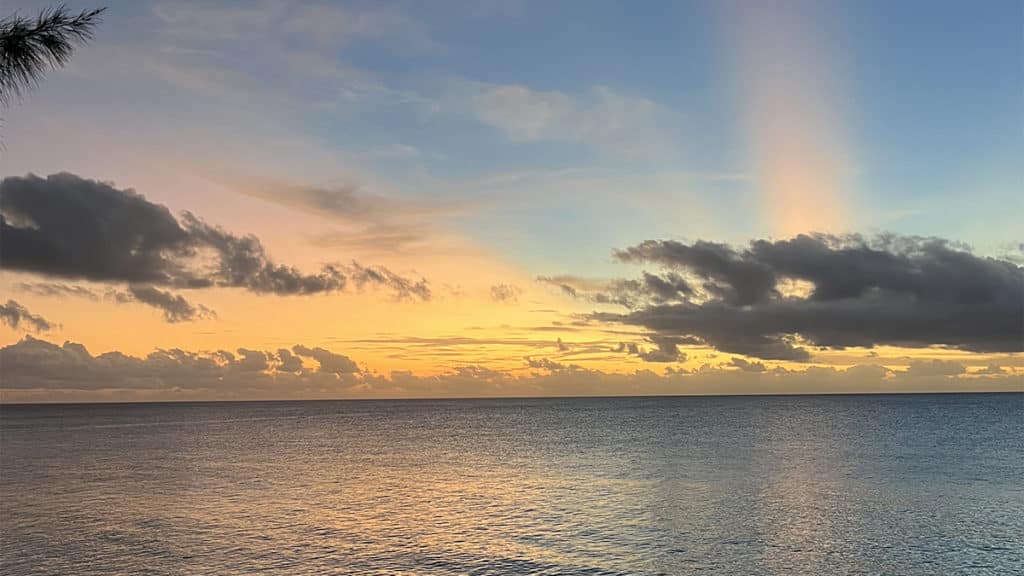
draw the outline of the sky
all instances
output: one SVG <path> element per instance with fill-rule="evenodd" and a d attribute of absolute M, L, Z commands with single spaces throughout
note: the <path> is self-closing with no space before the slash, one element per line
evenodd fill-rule
<path fill-rule="evenodd" d="M 0 115 L 0 400 L 7 402 L 1024 390 L 1024 237 L 1020 232 L 1024 46 L 1020 2 L 516 2 L 146 2 L 109 2 L 95 39 Z M 37 13 L 49 3 L 4 0 L 0 16 Z"/>

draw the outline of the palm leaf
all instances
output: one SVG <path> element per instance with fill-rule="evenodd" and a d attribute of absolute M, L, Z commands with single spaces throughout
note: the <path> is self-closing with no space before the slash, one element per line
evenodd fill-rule
<path fill-rule="evenodd" d="M 70 13 L 64 5 L 54 8 L 46 9 L 35 18 L 13 15 L 0 21 L 0 105 L 5 105 L 37 85 L 47 70 L 63 66 L 69 58 L 75 46 L 82 44 L 91 39 L 96 25 L 105 8 L 83 11 L 77 14 Z"/>

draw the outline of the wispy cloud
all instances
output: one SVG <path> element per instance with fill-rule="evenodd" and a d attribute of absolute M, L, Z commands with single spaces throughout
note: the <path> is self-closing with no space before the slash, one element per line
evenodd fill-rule
<path fill-rule="evenodd" d="M 523 85 L 485 83 L 462 79 L 451 80 L 451 89 L 444 103 L 451 108 L 469 108 L 481 122 L 500 131 L 511 140 L 523 142 L 553 141 L 588 145 L 611 154 L 628 157 L 639 157 L 643 155 L 670 156 L 677 151 L 680 134 L 679 115 L 671 109 L 645 97 L 620 93 L 607 86 L 596 86 L 584 92 L 573 94 L 556 91 L 537 90 Z"/>
<path fill-rule="evenodd" d="M 333 230 L 312 236 L 311 241 L 317 246 L 350 247 L 373 252 L 403 252 L 437 244 L 444 235 L 442 220 L 466 213 L 473 206 L 467 201 L 433 197 L 426 199 L 417 197 L 377 194 L 353 183 L 330 187 L 303 186 L 262 181 L 245 181 L 228 184 L 237 192 L 300 211 L 324 217 L 333 222 Z"/>
<path fill-rule="evenodd" d="M 391 51 L 432 51 L 440 48 L 422 25 L 398 5 L 344 6 L 333 4 L 298 5 L 280 0 L 266 0 L 229 6 L 189 2 L 167 2 L 156 5 L 153 10 L 157 23 L 156 43 L 160 57 L 155 70 L 168 80 L 230 102 L 276 106 L 278 112 L 308 110 L 346 114 L 355 106 L 388 101 L 432 108 L 431 101 L 416 92 L 391 88 L 377 78 L 374 73 L 351 65 L 342 57 L 345 46 L 360 42 L 378 42 Z M 241 59 L 254 57 L 261 61 L 261 68 L 244 70 L 231 64 Z"/>
<path fill-rule="evenodd" d="M 522 294 L 522 290 L 518 286 L 510 284 L 500 284 L 491 286 L 490 291 L 490 295 L 492 300 L 499 303 L 505 303 L 514 304 L 518 302 L 518 297 Z"/>
<path fill-rule="evenodd" d="M 228 7 L 206 2 L 170 1 L 157 3 L 152 11 L 162 24 L 161 33 L 177 41 L 209 43 L 236 42 L 254 38 L 276 38 L 319 48 L 336 47 L 353 41 L 382 39 L 397 40 L 420 49 L 437 46 L 422 24 L 396 5 L 376 4 L 368 6 L 343 6 L 336 4 L 310 4 L 298 5 L 282 0 L 261 0 Z"/>
<path fill-rule="evenodd" d="M 41 296 L 52 297 L 73 297 L 96 301 L 100 298 L 94 291 L 84 286 L 69 284 L 58 282 L 24 282 L 17 285 L 19 290 Z"/>
<path fill-rule="evenodd" d="M 193 304 L 180 295 L 145 285 L 129 285 L 126 291 L 108 287 L 101 295 L 108 300 L 121 304 L 136 302 L 155 308 L 160 311 L 167 322 L 176 323 L 216 317 L 216 312 L 200 304 Z M 22 282 L 17 285 L 18 290 L 40 296 L 62 299 L 71 298 L 79 298 L 96 302 L 102 298 L 100 293 L 86 286 L 56 282 Z"/>

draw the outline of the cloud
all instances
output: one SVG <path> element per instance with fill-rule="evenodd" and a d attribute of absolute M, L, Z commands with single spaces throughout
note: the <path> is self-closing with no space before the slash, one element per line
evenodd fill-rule
<path fill-rule="evenodd" d="M 744 358 L 734 357 L 731 361 L 733 365 L 743 371 L 750 372 L 763 372 L 767 369 L 764 364 L 760 362 L 752 362 L 745 359 Z"/>
<path fill-rule="evenodd" d="M 104 295 L 107 299 L 121 304 L 135 302 L 149 305 L 161 311 L 166 321 L 172 323 L 191 321 L 196 319 L 217 317 L 215 312 L 205 306 L 192 304 L 182 296 L 147 285 L 129 285 L 126 291 L 109 288 Z M 18 284 L 17 288 L 25 292 L 47 297 L 70 298 L 82 298 L 93 301 L 99 300 L 99 294 L 87 287 L 56 282 L 24 282 Z"/>
<path fill-rule="evenodd" d="M 310 357 L 318 362 L 320 371 L 335 374 L 349 374 L 358 373 L 360 370 L 357 364 L 352 360 L 346 356 L 333 353 L 323 348 L 310 348 L 300 345 L 293 346 L 293 351 L 296 355 Z"/>
<path fill-rule="evenodd" d="M 379 358 L 384 354 L 388 358 L 425 365 L 445 365 L 490 362 L 506 365 L 524 357 L 542 354 L 556 354 L 559 361 L 564 361 L 570 357 L 582 360 L 621 360 L 614 352 L 614 342 L 598 338 L 567 342 L 545 332 L 541 337 L 534 337 L 532 327 L 503 326 L 506 335 L 493 337 L 451 336 L 425 337 L 391 336 L 385 335 L 371 338 L 341 339 L 333 341 L 350 349 L 354 353 L 368 353 Z M 491 332 L 492 327 L 468 327 L 468 331 Z"/>
<path fill-rule="evenodd" d="M 17 288 L 22 291 L 42 296 L 51 297 L 77 297 L 95 301 L 99 299 L 98 295 L 90 289 L 82 286 L 55 282 L 25 282 L 17 284 Z"/>
<path fill-rule="evenodd" d="M 997 364 L 993 363 L 985 367 L 980 370 L 976 371 L 975 374 L 984 375 L 995 375 L 1006 374 L 1006 370 Z"/>
<path fill-rule="evenodd" d="M 199 278 L 192 277 L 176 262 L 176 258 L 188 256 L 194 248 L 187 231 L 180 226 L 166 207 L 151 203 L 131 190 L 116 190 L 112 186 L 65 173 L 42 178 L 34 176 L 4 178 L 0 184 L 0 225 L 4 240 L 0 252 L 6 268 L 63 277 L 106 281 L 151 282 L 164 284 L 202 282 Z"/>
<path fill-rule="evenodd" d="M 569 370 L 582 370 L 581 366 L 574 364 L 566 364 L 554 361 L 548 358 L 533 359 L 529 357 L 525 359 L 526 363 L 529 368 L 546 370 L 550 372 L 555 372 Z"/>
<path fill-rule="evenodd" d="M 425 280 L 411 281 L 380 267 L 324 265 L 318 273 L 308 274 L 271 260 L 259 239 L 252 235 L 236 236 L 185 211 L 180 222 L 162 205 L 152 203 L 132 190 L 116 190 L 112 185 L 62 172 L 43 178 L 34 175 L 4 178 L 0 183 L 0 230 L 4 238 L 0 251 L 5 268 L 63 278 L 151 285 L 189 289 L 217 286 L 242 288 L 257 293 L 296 295 L 339 291 L 345 288 L 350 273 L 359 285 L 376 284 L 394 289 L 402 298 L 412 294 L 427 300 L 430 294 Z"/>
<path fill-rule="evenodd" d="M 766 296 L 774 287 L 776 279 L 772 270 L 761 262 L 740 258 L 734 250 L 726 245 L 699 241 L 691 246 L 672 241 L 647 241 L 635 246 L 615 252 L 615 256 L 622 262 L 650 262 L 668 267 L 688 270 L 705 282 L 704 287 L 715 295 L 735 305 L 749 305 Z"/>
<path fill-rule="evenodd" d="M 692 339 L 684 338 L 675 338 L 655 335 L 650 337 L 650 341 L 654 343 L 656 347 L 652 349 L 642 349 L 638 343 L 621 343 L 619 351 L 625 350 L 627 354 L 637 356 L 644 361 L 658 363 L 681 362 L 686 361 L 686 355 L 679 350 L 679 344 L 690 344 L 694 343 Z"/>
<path fill-rule="evenodd" d="M 690 336 L 722 351 L 767 359 L 806 361 L 811 357 L 805 345 L 834 348 L 886 345 L 910 347 L 942 346 L 977 352 L 1020 352 L 1024 346 L 1024 270 L 1012 262 L 974 255 L 966 248 L 941 239 L 881 235 L 870 238 L 858 236 L 801 235 L 789 240 L 756 240 L 744 249 L 708 242 L 647 241 L 614 253 L 621 262 L 658 265 L 671 275 L 677 290 L 660 290 L 648 281 L 614 281 L 615 297 L 609 300 L 601 288 L 587 291 L 563 280 L 567 292 L 596 301 L 610 301 L 631 309 L 626 313 L 594 312 L 591 319 L 640 326 L 662 336 Z M 796 282 L 810 287 L 802 295 L 783 288 Z"/>
<path fill-rule="evenodd" d="M 565 275 L 557 276 L 538 276 L 537 281 L 558 287 L 564 294 L 575 297 L 578 296 L 580 291 L 577 286 L 583 279 L 575 276 Z"/>
<path fill-rule="evenodd" d="M 912 375 L 923 376 L 955 377 L 965 373 L 967 369 L 959 362 L 936 359 L 930 360 L 916 360 L 911 362 L 908 366 L 907 373 Z"/>
<path fill-rule="evenodd" d="M 287 349 L 278 349 L 276 358 L 278 363 L 276 370 L 280 372 L 288 372 L 293 373 L 301 371 L 304 368 L 300 357 L 294 355 Z"/>
<path fill-rule="evenodd" d="M 647 98 L 619 93 L 606 86 L 596 86 L 583 93 L 569 94 L 557 91 L 535 90 L 525 86 L 510 84 L 501 85 L 463 80 L 453 82 L 453 93 L 446 102 L 461 110 L 469 107 L 480 122 L 501 131 L 510 140 L 522 142 L 550 141 L 585 144 L 616 155 L 631 157 L 665 153 L 675 149 L 675 128 L 678 124 L 676 115 L 672 110 Z"/>
<path fill-rule="evenodd" d="M 237 351 L 239 355 L 238 361 L 234 363 L 234 368 L 240 371 L 247 372 L 262 372 L 269 369 L 270 365 L 268 362 L 270 355 L 258 350 L 251 350 L 240 347 Z"/>
<path fill-rule="evenodd" d="M 244 194 L 285 205 L 300 208 L 311 213 L 349 219 L 362 219 L 372 217 L 381 217 L 394 210 L 402 208 L 404 203 L 360 192 L 355 184 L 331 188 L 292 186 L 277 187 L 257 186 L 248 186 L 239 190 Z"/>
<path fill-rule="evenodd" d="M 23 324 L 27 324 L 31 329 L 39 332 L 51 330 L 54 326 L 53 324 L 41 316 L 33 314 L 24 306 L 13 300 L 8 300 L 6 304 L 0 305 L 0 322 L 7 325 L 13 329 L 17 329 Z"/>
<path fill-rule="evenodd" d="M 582 298 L 596 304 L 609 304 L 622 306 L 630 309 L 646 303 L 662 303 L 684 299 L 694 292 L 688 281 L 675 272 L 668 272 L 661 274 L 654 274 L 644 271 L 640 279 L 600 279 L 584 278 L 568 275 L 546 276 L 538 276 L 536 281 L 558 287 L 564 294 L 577 298 Z"/>
<path fill-rule="evenodd" d="M 27 336 L 19 342 L 0 348 L 0 363 L 4 368 L 4 378 L 0 382 L 0 396 L 5 402 L 62 401 L 314 398 L 466 397 L 685 394 L 736 394 L 1020 390 L 1020 373 L 986 374 L 965 372 L 961 363 L 925 363 L 900 371 L 874 365 L 859 365 L 844 369 L 816 366 L 795 370 L 780 368 L 762 371 L 735 370 L 735 364 L 705 366 L 698 370 L 673 369 L 660 375 L 645 369 L 629 373 L 610 373 L 544 358 L 527 360 L 518 370 L 500 370 L 476 364 L 461 365 L 437 375 L 418 375 L 400 370 L 384 374 L 360 369 L 349 357 L 329 350 L 296 345 L 291 352 L 283 348 L 276 352 L 242 348 L 235 351 L 193 352 L 176 349 L 155 351 L 141 358 L 114 352 L 93 355 L 83 345 L 66 341 L 62 346 Z M 313 358 L 319 366 L 304 366 L 298 356 Z"/>
<path fill-rule="evenodd" d="M 351 40 L 398 39 L 418 49 L 437 49 L 437 45 L 429 36 L 422 24 L 403 11 L 393 6 L 375 6 L 358 10 L 353 8 L 343 8 L 333 5 L 313 5 L 301 7 L 291 7 L 285 29 L 292 34 L 309 39 L 319 46 L 324 47 Z"/>
<path fill-rule="evenodd" d="M 189 213 L 184 213 L 183 218 L 189 237 L 190 244 L 202 248 L 211 248 L 218 262 L 213 269 L 196 279 L 190 279 L 185 283 L 194 282 L 234 287 L 243 287 L 256 293 L 293 294 L 309 294 L 341 290 L 345 287 L 346 279 L 342 271 L 335 266 L 325 265 L 318 274 L 304 275 L 292 266 L 274 264 L 268 257 L 260 241 L 253 235 L 241 237 L 233 235 L 219 227 L 208 225 Z"/>
<path fill-rule="evenodd" d="M 357 40 L 399 39 L 422 49 L 436 46 L 420 23 L 395 6 L 347 7 L 327 4 L 298 6 L 287 2 L 270 0 L 233 7 L 215 6 L 204 3 L 160 3 L 154 9 L 154 14 L 162 24 L 162 32 L 172 38 L 184 42 L 197 43 L 236 42 L 241 39 L 254 37 L 273 38 L 314 48 L 329 48 Z"/>
<path fill-rule="evenodd" d="M 162 311 L 165 320 L 170 323 L 190 321 L 200 318 L 214 317 L 215 313 L 204 306 L 191 304 L 184 297 L 149 286 L 130 285 L 127 292 L 116 292 L 114 298 L 120 302 L 135 301 L 154 307 Z"/>
<path fill-rule="evenodd" d="M 429 284 L 425 278 L 416 281 L 400 276 L 381 266 L 364 267 L 354 261 L 346 270 L 350 274 L 350 278 L 356 286 L 361 288 L 366 285 L 374 285 L 388 287 L 398 299 L 417 298 L 426 301 L 433 297 Z"/>
<path fill-rule="evenodd" d="M 307 369 L 269 361 L 281 357 L 272 353 L 244 348 L 237 350 L 238 356 L 225 350 L 207 353 L 178 350 L 157 350 L 141 359 L 116 352 L 93 355 L 81 344 L 66 342 L 61 346 L 27 336 L 19 342 L 0 349 L 0 361 L 4 365 L 5 377 L 2 385 L 4 389 L 63 389 L 92 390 L 111 389 L 140 390 L 202 394 L 216 393 L 222 397 L 256 397 L 272 388 L 277 393 L 286 392 L 289 385 L 330 386 L 337 391 L 353 384 L 348 371 L 338 369 L 329 362 L 316 369 Z"/>
<path fill-rule="evenodd" d="M 252 182 L 237 187 L 237 192 L 307 213 L 327 218 L 339 225 L 334 231 L 314 237 L 312 241 L 315 245 L 369 249 L 382 252 L 400 252 L 420 247 L 439 235 L 433 224 L 437 218 L 458 213 L 466 208 L 466 202 L 447 201 L 434 198 L 430 203 L 410 197 L 388 196 L 365 191 L 355 184 L 332 187 L 320 187 Z"/>
<path fill-rule="evenodd" d="M 509 284 L 500 284 L 491 286 L 490 291 L 491 298 L 494 302 L 514 304 L 518 302 L 518 297 L 523 291 L 517 286 Z"/>
<path fill-rule="evenodd" d="M 207 97 L 220 101 L 222 114 L 246 111 L 251 123 L 261 123 L 282 113 L 306 115 L 313 113 L 323 122 L 323 112 L 345 118 L 365 106 L 410 104 L 425 111 L 434 105 L 428 99 L 412 91 L 392 89 L 371 72 L 344 62 L 345 47 L 361 42 L 372 43 L 376 51 L 421 53 L 439 48 L 420 23 L 396 6 L 374 6 L 300 5 L 284 0 L 272 0 L 235 6 L 206 3 L 161 3 L 153 9 L 156 27 L 151 38 L 131 48 L 146 53 L 147 70 L 166 82 L 185 90 L 184 98 Z M 243 70 L 230 64 L 240 59 L 261 62 L 259 69 Z M 245 38 L 260 38 L 260 43 L 246 42 Z"/>

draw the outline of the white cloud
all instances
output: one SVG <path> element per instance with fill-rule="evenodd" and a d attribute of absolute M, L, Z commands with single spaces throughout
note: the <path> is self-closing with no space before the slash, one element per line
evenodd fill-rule
<path fill-rule="evenodd" d="M 510 139 L 523 142 L 554 141 L 588 144 L 610 153 L 628 156 L 672 154 L 678 147 L 679 115 L 667 107 L 647 98 L 620 93 L 606 86 L 596 86 L 577 94 L 568 94 L 558 91 L 541 91 L 514 84 L 499 85 L 459 80 L 454 82 L 453 103 L 467 102 L 479 121 L 500 130 Z"/>
<path fill-rule="evenodd" d="M 396 6 L 374 5 L 368 8 L 342 7 L 332 3 L 305 5 L 298 5 L 280 0 L 264 0 L 229 7 L 203 2 L 164 2 L 154 6 L 153 13 L 161 24 L 161 34 L 170 39 L 197 42 L 227 42 L 244 43 L 263 42 L 272 37 L 285 37 L 294 43 L 324 48 L 359 40 L 391 39 L 419 49 L 437 47 L 421 23 Z"/>
<path fill-rule="evenodd" d="M 409 45 L 421 48 L 433 48 L 437 45 L 429 36 L 421 23 L 395 7 L 378 6 L 365 10 L 349 10 L 333 5 L 322 5 L 303 6 L 290 11 L 284 25 L 286 31 L 303 37 L 320 46 L 329 46 L 357 39 L 397 39 Z"/>

